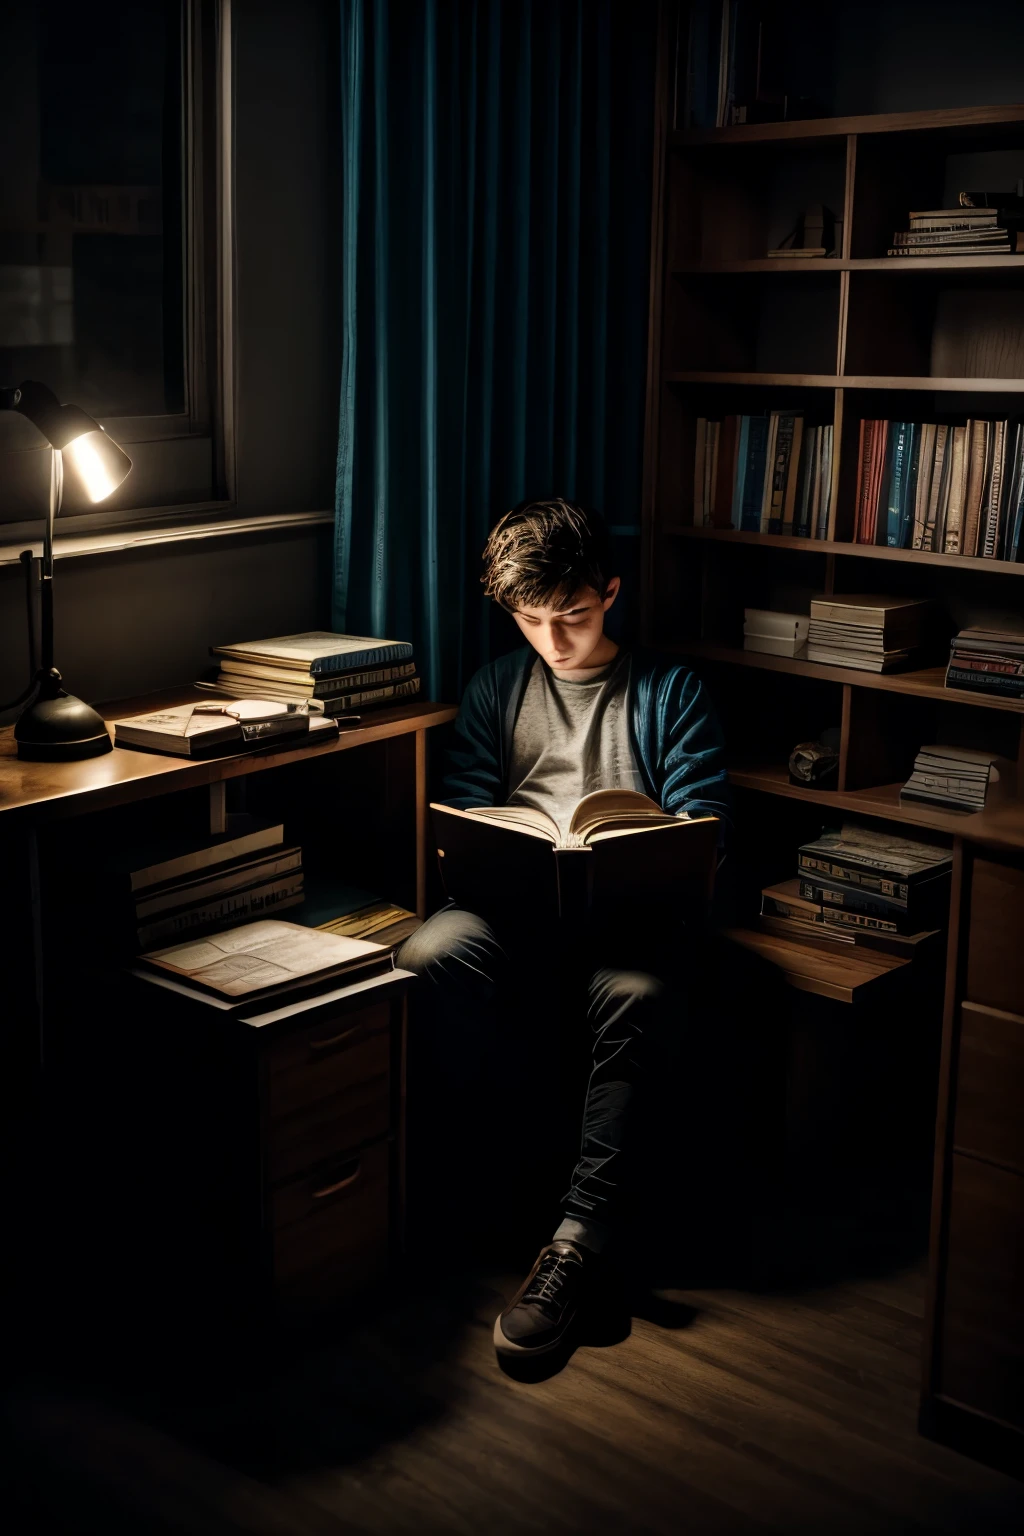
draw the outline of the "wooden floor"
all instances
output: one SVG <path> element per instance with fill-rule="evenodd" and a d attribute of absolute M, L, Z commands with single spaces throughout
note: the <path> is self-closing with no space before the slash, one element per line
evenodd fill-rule
<path fill-rule="evenodd" d="M 658 1294 L 620 1343 L 580 1346 L 553 1378 L 533 1383 L 512 1379 L 497 1369 L 490 1329 L 511 1275 L 500 1281 L 453 1279 L 441 1294 L 407 1296 L 347 1340 L 329 1341 L 258 1387 L 204 1390 L 178 1400 L 135 1404 L 71 1396 L 52 1386 L 8 1397 L 2 1430 L 19 1489 L 17 1508 L 38 1511 L 41 1523 L 10 1524 L 10 1531 L 54 1529 L 118 1531 L 381 1533 L 643 1532 L 662 1533 L 1008 1532 L 1024 1530 L 1024 1486 L 919 1437 L 915 1426 L 923 1281 L 918 1269 L 798 1294 L 757 1295 L 725 1291 Z"/>

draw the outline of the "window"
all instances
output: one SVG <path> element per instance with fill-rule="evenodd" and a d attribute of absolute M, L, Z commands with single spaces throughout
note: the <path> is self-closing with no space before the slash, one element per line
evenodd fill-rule
<path fill-rule="evenodd" d="M 0 383 L 36 378 L 101 421 L 133 458 L 133 471 L 106 511 L 215 501 L 226 494 L 223 454 L 215 451 L 222 414 L 217 379 L 217 120 L 225 101 L 218 77 L 221 7 L 204 0 L 113 0 L 99 8 L 82 7 L 79 0 L 38 0 L 34 5 L 5 7 L 0 29 L 0 97 L 4 100 L 8 147 L 0 173 Z M 0 418 L 0 521 L 38 519 L 45 505 L 48 455 L 32 425 L 6 412 Z M 68 480 L 63 512 L 94 512 Z"/>

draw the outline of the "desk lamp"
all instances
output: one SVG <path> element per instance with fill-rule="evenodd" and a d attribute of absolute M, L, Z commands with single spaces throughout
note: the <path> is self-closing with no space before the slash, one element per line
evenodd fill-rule
<path fill-rule="evenodd" d="M 17 721 L 14 732 L 20 758 L 45 761 L 77 760 L 99 755 L 111 749 L 111 739 L 98 712 L 65 691 L 53 657 L 53 522 L 61 507 L 65 463 L 70 465 L 93 504 L 105 500 L 125 479 L 131 468 L 131 460 L 92 418 L 75 405 L 61 405 L 49 387 L 31 379 L 12 389 L 0 389 L 0 409 L 15 409 L 32 421 L 51 446 L 49 506 L 44 535 L 40 575 L 41 663 L 22 699 L 36 693 Z"/>

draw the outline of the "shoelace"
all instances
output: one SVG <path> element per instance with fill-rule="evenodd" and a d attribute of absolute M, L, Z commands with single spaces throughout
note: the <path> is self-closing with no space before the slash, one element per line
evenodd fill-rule
<path fill-rule="evenodd" d="M 522 1297 L 522 1302 L 537 1305 L 548 1314 L 556 1313 L 560 1305 L 561 1295 L 568 1278 L 570 1267 L 581 1267 L 581 1261 L 573 1256 L 552 1252 L 545 1256 L 536 1274 Z"/>

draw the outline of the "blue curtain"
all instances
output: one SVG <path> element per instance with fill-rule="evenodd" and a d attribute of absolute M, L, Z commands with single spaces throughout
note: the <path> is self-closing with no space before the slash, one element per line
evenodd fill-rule
<path fill-rule="evenodd" d="M 337 471 L 333 617 L 337 630 L 413 640 L 427 697 L 457 699 L 472 670 L 511 642 L 511 624 L 481 597 L 479 556 L 488 531 L 502 512 L 525 496 L 563 495 L 602 510 L 615 531 L 624 574 L 637 564 L 646 342 L 656 3 L 644 0 L 341 0 L 342 290 L 343 343 Z"/>

